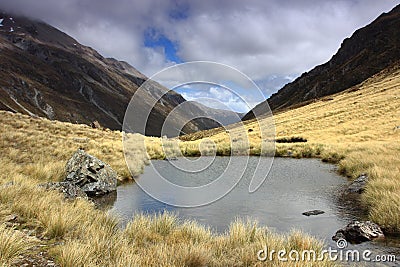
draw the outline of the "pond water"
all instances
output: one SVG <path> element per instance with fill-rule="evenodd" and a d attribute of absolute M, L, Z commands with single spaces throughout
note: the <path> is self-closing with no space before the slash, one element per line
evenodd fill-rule
<path fill-rule="evenodd" d="M 326 244 L 336 249 L 335 243 L 330 239 L 336 231 L 355 219 L 363 219 L 363 213 L 354 208 L 353 200 L 343 199 L 342 193 L 348 183 L 347 179 L 337 174 L 335 166 L 315 159 L 301 159 L 275 158 L 270 170 L 270 159 L 251 157 L 216 157 L 208 167 L 206 171 L 198 172 L 185 172 L 176 167 L 181 163 L 186 164 L 182 158 L 176 161 L 152 161 L 150 166 L 145 167 L 144 174 L 137 179 L 153 179 L 159 171 L 167 180 L 185 186 L 199 186 L 209 183 L 213 178 L 224 172 L 230 159 L 239 165 L 240 161 L 248 160 L 243 177 L 230 193 L 219 200 L 204 206 L 193 208 L 181 208 L 164 204 L 146 194 L 136 183 L 125 184 L 118 187 L 116 199 L 110 211 L 121 217 L 124 224 L 128 222 L 136 212 L 150 213 L 168 211 L 176 213 L 180 218 L 195 220 L 202 224 L 209 226 L 216 232 L 223 232 L 228 229 L 230 223 L 237 218 L 251 218 L 257 220 L 260 225 L 267 226 L 277 232 L 285 233 L 295 228 L 302 230 L 324 240 Z M 364 243 L 360 245 L 350 245 L 349 248 L 355 248 L 360 250 L 369 249 L 375 253 L 400 255 L 400 243 L 397 238 L 389 238 L 385 241 Z M 258 173 L 268 174 L 267 178 L 257 191 L 249 194 L 249 185 L 254 167 L 258 169 Z M 211 162 L 209 158 L 202 157 L 191 162 L 191 168 L 196 169 L 196 163 L 200 170 L 206 162 Z M 316 209 L 326 212 L 316 216 L 303 216 L 303 212 Z M 163 192 L 167 194 L 174 198 L 174 192 Z M 386 266 L 396 266 L 392 262 Z M 228 176 L 234 173 L 223 173 Z"/>

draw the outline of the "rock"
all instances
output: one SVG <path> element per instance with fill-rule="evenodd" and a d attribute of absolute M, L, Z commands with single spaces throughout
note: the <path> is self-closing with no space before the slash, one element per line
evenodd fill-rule
<path fill-rule="evenodd" d="M 12 181 L 5 183 L 0 186 L 0 188 L 8 188 L 13 186 L 14 184 L 14 182 Z"/>
<path fill-rule="evenodd" d="M 383 238 L 384 236 L 383 232 L 380 227 L 376 224 L 370 221 L 361 222 L 359 221 L 353 221 L 345 227 L 341 229 L 336 232 L 332 239 L 336 241 L 340 239 L 344 239 L 352 243 L 359 243 L 367 241 L 371 241 L 373 239 L 379 238 Z"/>
<path fill-rule="evenodd" d="M 4 219 L 5 222 L 13 222 L 17 220 L 18 216 L 16 214 L 13 214 L 6 216 Z"/>
<path fill-rule="evenodd" d="M 95 129 L 102 129 L 102 127 L 98 121 L 96 120 L 90 123 L 92 124 L 90 126 Z"/>
<path fill-rule="evenodd" d="M 393 130 L 395 131 L 400 130 L 400 124 L 399 126 L 395 126 Z"/>
<path fill-rule="evenodd" d="M 179 159 L 176 157 L 171 157 L 167 158 L 167 157 L 163 159 L 166 161 L 176 161 Z"/>
<path fill-rule="evenodd" d="M 78 149 L 78 150 L 67 163 L 66 167 L 66 171 L 67 175 L 65 181 L 73 184 L 79 187 L 89 196 L 100 196 L 116 190 L 117 184 L 117 174 L 109 165 L 94 157 L 88 154 L 82 149 Z"/>
<path fill-rule="evenodd" d="M 364 192 L 366 184 L 367 184 L 368 180 L 368 176 L 364 173 L 363 173 L 350 184 L 348 188 L 348 191 L 352 193 L 360 193 Z"/>
<path fill-rule="evenodd" d="M 87 196 L 85 192 L 79 187 L 69 182 L 50 182 L 48 183 L 39 185 L 41 186 L 48 190 L 57 190 L 63 194 L 66 199 L 74 199 L 79 197 L 82 198 L 87 199 Z"/>
<path fill-rule="evenodd" d="M 307 216 L 317 215 L 324 214 L 325 212 L 321 210 L 314 210 L 310 211 L 304 212 L 301 214 Z"/>

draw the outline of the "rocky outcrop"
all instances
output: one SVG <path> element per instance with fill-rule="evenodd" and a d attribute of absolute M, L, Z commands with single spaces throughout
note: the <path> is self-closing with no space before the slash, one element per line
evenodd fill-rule
<path fill-rule="evenodd" d="M 117 174 L 109 165 L 94 157 L 88 154 L 83 150 L 79 149 L 72 157 L 68 162 L 66 166 L 66 171 L 67 175 L 65 181 L 79 187 L 89 196 L 100 196 L 116 190 L 117 184 Z"/>
<path fill-rule="evenodd" d="M 348 188 L 348 192 L 353 193 L 360 193 L 364 192 L 365 188 L 366 185 L 368 181 L 368 177 L 367 175 L 363 173 L 350 184 Z"/>
<path fill-rule="evenodd" d="M 117 185 L 117 173 L 108 165 L 95 157 L 88 154 L 83 149 L 78 149 L 67 163 L 66 166 L 66 171 L 67 175 L 64 181 L 60 182 L 52 182 L 41 184 L 39 186 L 48 190 L 57 190 L 62 193 L 66 199 L 84 198 L 102 196 L 112 192 L 115 193 Z"/>
<path fill-rule="evenodd" d="M 383 238 L 384 234 L 380 227 L 376 224 L 370 221 L 361 222 L 359 221 L 353 221 L 345 227 L 341 229 L 336 232 L 332 239 L 336 241 L 340 239 L 344 239 L 349 242 L 354 243 L 361 243 L 366 241 L 370 241 L 377 238 Z"/>
<path fill-rule="evenodd" d="M 358 30 L 349 38 L 345 39 L 337 53 L 326 63 L 318 66 L 308 72 L 304 73 L 294 81 L 286 85 L 266 101 L 261 103 L 244 116 L 243 120 L 248 120 L 264 114 L 268 111 L 267 102 L 273 112 L 307 104 L 317 99 L 343 91 L 349 88 L 352 90 L 357 90 L 357 85 L 374 75 L 396 63 L 400 60 L 400 4 L 391 11 L 383 14 L 370 24 Z"/>

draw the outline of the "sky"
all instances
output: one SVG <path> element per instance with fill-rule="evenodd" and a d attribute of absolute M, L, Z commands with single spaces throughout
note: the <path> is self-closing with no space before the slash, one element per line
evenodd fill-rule
<path fill-rule="evenodd" d="M 329 60 L 337 51 L 344 39 L 351 36 L 355 30 L 368 24 L 382 13 L 390 11 L 399 1 L 391 0 L 251 0 L 247 1 L 237 0 L 116 0 L 112 1 L 100 0 L 1 0 L 0 9 L 40 19 L 56 27 L 70 35 L 83 44 L 94 48 L 104 56 L 126 61 L 149 77 L 167 67 L 180 63 L 195 61 L 211 61 L 221 63 L 235 68 L 252 79 L 261 88 L 264 99 L 304 72 Z M 196 94 L 211 99 L 221 99 L 223 103 L 237 111 L 244 112 L 263 99 L 249 99 L 249 105 L 239 105 L 224 93 L 219 92 L 224 88 L 209 85 L 196 89 L 185 86 L 176 90 L 189 99 L 196 99 Z"/>

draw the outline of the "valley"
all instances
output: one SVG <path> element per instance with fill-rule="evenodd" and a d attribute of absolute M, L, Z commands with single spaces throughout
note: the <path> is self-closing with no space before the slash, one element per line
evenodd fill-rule
<path fill-rule="evenodd" d="M 400 67 L 399 40 L 400 5 L 344 39 L 339 50 L 329 61 L 306 72 L 245 114 L 210 107 L 194 101 L 188 101 L 181 95 L 146 76 L 126 62 L 106 57 L 45 22 L 0 10 L 0 167 L 0 266 L 294 266 L 341 266 L 343 262 L 331 261 L 326 257 L 317 261 L 282 261 L 276 258 L 266 261 L 257 258 L 261 249 L 322 252 L 328 246 L 337 246 L 336 240 L 330 240 L 337 230 L 353 220 L 369 220 L 377 224 L 386 236 L 383 240 L 347 245 L 355 249 L 371 249 L 377 253 L 394 253 L 399 258 L 400 208 Z M 100 164 L 89 162 L 87 170 L 94 174 L 108 165 L 116 174 L 117 190 L 103 198 L 90 196 L 85 190 L 77 197 L 65 198 L 72 192 L 46 189 L 46 184 L 64 182 L 71 173 L 66 168 L 67 163 L 78 149 L 100 160 Z M 181 194 L 166 187 L 157 189 L 171 202 L 156 201 L 141 185 L 162 173 L 181 186 L 201 187 L 211 182 L 212 174 L 226 173 L 229 179 L 219 185 L 233 187 L 216 202 L 190 206 L 169 205 L 175 199 L 195 199 L 195 193 Z M 151 109 L 144 132 L 122 132 L 125 113 L 131 98 L 147 80 L 136 110 Z M 173 126 L 179 128 L 179 136 L 162 135 L 162 128 L 170 113 L 184 103 L 189 107 L 178 112 L 172 120 Z M 236 183 L 235 177 L 248 169 L 263 175 L 245 177 L 244 182 Z M 89 175 L 77 182 L 76 190 L 81 181 L 94 179 Z M 232 161 L 233 169 L 224 168 Z M 212 171 L 199 174 L 197 169 Z"/>

